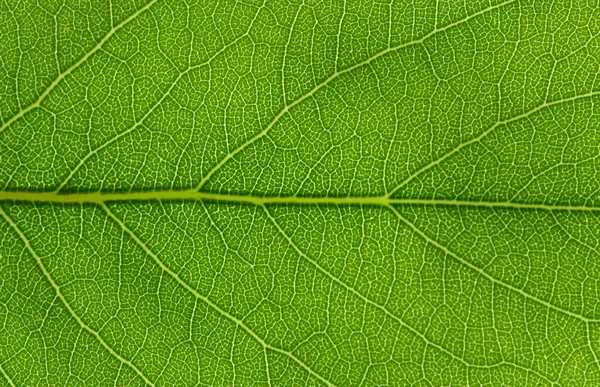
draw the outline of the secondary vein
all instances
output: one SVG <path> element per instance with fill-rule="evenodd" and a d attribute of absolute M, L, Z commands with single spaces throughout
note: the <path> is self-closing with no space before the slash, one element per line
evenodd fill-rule
<path fill-rule="evenodd" d="M 586 317 L 555 305 L 508 283 L 494 277 L 490 274 L 476 266 L 472 263 L 458 255 L 443 245 L 432 238 L 403 216 L 400 213 L 394 206 L 387 207 L 396 215 L 401 222 L 405 224 L 418 235 L 430 244 L 434 246 L 463 265 L 478 273 L 482 276 L 490 281 L 499 285 L 511 291 L 519 294 L 525 298 L 535 302 L 555 311 L 577 319 L 587 323 L 593 322 L 594 323 L 600 322 L 600 319 Z"/>
<path fill-rule="evenodd" d="M 165 264 L 131 229 L 104 204 L 102 204 L 102 207 L 109 217 L 134 241 L 149 255 L 162 270 L 170 276 L 180 285 L 198 299 L 202 301 L 214 310 L 229 320 L 242 329 L 258 342 L 266 350 L 270 350 L 284 355 L 288 357 L 313 376 L 329 387 L 336 387 L 332 382 L 317 373 L 291 352 L 273 346 L 267 343 L 244 323 L 243 321 L 232 315 L 214 303 L 208 298 L 200 293 L 193 287 L 186 282 L 174 271 Z"/>
<path fill-rule="evenodd" d="M 4 123 L 0 128 L 0 133 L 29 112 L 41 106 L 43 101 L 61 82 L 64 79 L 84 63 L 95 53 L 102 48 L 107 41 L 118 31 L 133 20 L 146 11 L 155 4 L 157 0 L 152 0 L 147 4 L 113 28 L 89 51 L 75 63 L 56 78 L 38 98 L 35 102 L 20 111 Z"/>
<path fill-rule="evenodd" d="M 0 206 L 0 215 L 7 221 L 23 242 L 30 253 L 34 258 L 38 266 L 42 271 L 44 275 L 56 294 L 70 314 L 82 328 L 96 338 L 105 349 L 122 363 L 128 366 L 140 376 L 148 386 L 156 386 L 142 372 L 138 367 L 129 360 L 124 358 L 111 347 L 108 344 L 100 335 L 98 331 L 96 331 L 86 324 L 73 309 L 62 293 L 60 286 L 56 283 L 50 273 L 47 269 L 41 258 L 33 248 L 29 240 L 23 232 L 8 214 Z"/>

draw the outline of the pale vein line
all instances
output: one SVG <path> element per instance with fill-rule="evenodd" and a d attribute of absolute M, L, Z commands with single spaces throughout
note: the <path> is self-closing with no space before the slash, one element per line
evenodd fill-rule
<path fill-rule="evenodd" d="M 574 241 L 580 245 L 585 247 L 591 251 L 598 253 L 598 249 L 590 245 L 584 241 L 572 235 L 569 232 L 562 223 L 556 216 L 554 213 L 551 213 L 552 217 L 557 225 L 565 234 L 569 239 Z M 587 344 L 592 354 L 596 365 L 600 371 L 600 362 L 593 347 L 590 328 L 590 323 L 586 321 L 586 334 Z"/>
<path fill-rule="evenodd" d="M 117 135 L 88 152 L 70 172 L 68 176 L 61 182 L 55 192 L 60 192 L 86 162 L 93 156 L 111 144 L 123 137 L 132 132 L 138 127 L 143 124 L 146 119 L 150 116 L 171 93 L 171 92 L 183 77 L 194 70 L 207 66 L 215 59 L 229 48 L 248 35 L 257 17 L 264 6 L 264 3 L 258 10 L 254 18 L 250 23 L 246 32 L 222 47 L 204 62 L 189 67 L 185 70 L 180 72 L 176 78 L 162 95 L 149 109 L 144 115 L 129 128 L 121 132 Z"/>
<path fill-rule="evenodd" d="M 590 324 L 588 321 L 586 324 L 586 333 L 587 343 L 589 347 L 595 361 L 595 363 L 599 370 L 600 370 L 600 362 L 593 347 L 590 328 Z"/>
<path fill-rule="evenodd" d="M 498 127 L 502 126 L 527 117 L 545 108 L 571 101 L 600 95 L 600 91 L 596 91 L 580 95 L 576 95 L 571 97 L 541 104 L 530 110 L 505 120 L 499 121 L 495 123 L 489 128 L 477 136 L 467 141 L 461 143 L 457 146 L 440 157 L 425 165 L 418 169 L 388 193 L 387 196 L 390 197 L 398 190 L 406 185 L 422 173 L 438 165 L 443 161 L 455 154 L 464 148 L 479 142 L 487 136 Z"/>
<path fill-rule="evenodd" d="M 598 253 L 598 249 L 590 245 L 584 241 L 571 235 L 568 231 L 559 220 L 554 213 L 551 213 L 552 217 L 557 225 L 565 234 L 568 238 L 585 247 L 592 251 Z M 586 337 L 588 346 L 594 358 L 596 365 L 600 371 L 600 362 L 593 347 L 592 343 L 590 327 L 590 322 L 586 322 Z"/>
<path fill-rule="evenodd" d="M 367 304 L 372 306 L 380 310 L 387 316 L 420 338 L 427 345 L 437 349 L 466 366 L 471 368 L 488 369 L 503 365 L 510 366 L 528 372 L 530 372 L 552 384 L 553 382 L 543 375 L 534 370 L 528 369 L 520 365 L 513 363 L 504 361 L 491 365 L 479 365 L 470 363 L 437 343 L 431 341 L 422 333 L 410 325 L 390 311 L 385 306 L 373 301 L 356 290 L 332 274 L 324 268 L 315 260 L 311 258 L 300 249 L 291 238 L 283 229 L 269 211 L 265 205 L 261 206 L 270 220 L 279 232 L 298 255 L 312 264 L 316 269 L 349 292 L 353 294 Z"/>
<path fill-rule="evenodd" d="M 285 106 L 264 129 L 243 143 L 234 150 L 230 152 L 207 173 L 196 187 L 196 190 L 200 190 L 205 183 L 210 179 L 212 175 L 231 159 L 247 147 L 266 135 L 284 115 L 286 115 L 291 109 L 312 96 L 318 91 L 342 75 L 356 69 L 367 65 L 381 57 L 389 53 L 394 52 L 407 47 L 419 44 L 431 37 L 446 30 L 466 22 L 478 16 L 512 3 L 517 0 L 511 0 L 483 9 L 456 22 L 447 25 L 441 28 L 435 29 L 418 39 L 403 43 L 399 45 L 383 50 L 367 59 L 343 70 L 337 71 L 321 83 L 316 86 L 311 90 L 290 104 Z"/>
<path fill-rule="evenodd" d="M 116 222 L 121 228 L 125 232 L 148 254 L 162 270 L 171 276 L 176 282 L 193 295 L 208 305 L 223 316 L 235 323 L 239 327 L 243 329 L 260 344 L 265 348 L 287 356 L 313 376 L 330 387 L 336 387 L 335 385 L 314 371 L 292 353 L 288 351 L 272 346 L 266 342 L 253 331 L 241 320 L 221 308 L 188 284 L 176 273 L 163 263 L 153 251 L 119 218 L 103 203 L 100 203 L 102 207 L 112 220 Z"/>
<path fill-rule="evenodd" d="M 497 284 L 519 294 L 525 298 L 531 300 L 548 308 L 577 319 L 586 323 L 593 322 L 600 322 L 600 319 L 596 319 L 588 318 L 582 315 L 577 314 L 543 300 L 516 287 L 494 277 L 465 259 L 460 257 L 445 246 L 439 243 L 430 237 L 407 219 L 401 215 L 395 207 L 389 204 L 388 208 L 404 223 L 425 240 L 445 253 L 453 258 L 460 263 L 473 270 L 493 283 Z"/>
<path fill-rule="evenodd" d="M 265 360 L 266 373 L 268 385 L 270 387 L 272 387 L 268 360 L 267 348 L 265 347 L 263 347 L 263 349 Z"/>
<path fill-rule="evenodd" d="M 12 124 L 24 116 L 29 112 L 39 107 L 44 99 L 48 96 L 59 83 L 70 74 L 90 58 L 95 53 L 118 31 L 148 9 L 155 4 L 157 0 L 151 0 L 151 1 L 108 32 L 97 44 L 78 61 L 58 76 L 40 96 L 35 102 L 24 109 L 20 110 L 17 114 L 4 123 L 0 128 L 0 133 L 1 133 Z"/>
<path fill-rule="evenodd" d="M 44 264 L 41 258 L 32 247 L 29 240 L 13 220 L 9 216 L 1 206 L 0 209 L 0 213 L 19 236 L 21 238 L 27 249 L 35 259 L 42 272 L 55 291 L 57 295 L 71 315 L 81 327 L 95 337 L 101 344 L 110 353 L 122 363 L 128 366 L 132 369 L 144 380 L 147 385 L 155 386 L 141 371 L 141 370 L 130 361 L 124 358 L 120 355 L 106 343 L 99 333 L 87 325 L 77 314 L 63 295 L 59 285 L 54 280 Z"/>
<path fill-rule="evenodd" d="M 12 387 L 16 387 L 16 386 L 10 377 L 6 372 L 3 367 L 1 363 L 0 365 L 0 372 L 5 378 Z"/>
<path fill-rule="evenodd" d="M 209 201 L 261 205 L 272 204 L 331 205 L 370 205 L 375 206 L 408 205 L 450 206 L 463 207 L 553 211 L 588 212 L 600 212 L 600 206 L 548 204 L 485 201 L 473 200 L 426 199 L 394 199 L 383 196 L 361 197 L 317 197 L 283 196 L 272 197 L 201 192 L 194 190 L 160 190 L 154 191 L 111 193 L 94 192 L 88 193 L 60 194 L 53 192 L 0 191 L 0 202 L 5 201 L 15 202 L 22 201 L 45 203 L 82 204 L 89 203 L 99 204 L 110 202 L 143 201 Z"/>

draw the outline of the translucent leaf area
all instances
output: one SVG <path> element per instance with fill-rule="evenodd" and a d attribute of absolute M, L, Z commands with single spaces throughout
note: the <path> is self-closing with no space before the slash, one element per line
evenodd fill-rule
<path fill-rule="evenodd" d="M 575 386 L 600 386 L 600 6 L 596 0 L 246 1 L 116 0 L 0 1 L 0 386 Z"/>

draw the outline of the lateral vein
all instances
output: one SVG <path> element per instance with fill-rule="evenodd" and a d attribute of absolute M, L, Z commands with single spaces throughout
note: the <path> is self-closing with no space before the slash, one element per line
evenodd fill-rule
<path fill-rule="evenodd" d="M 166 265 L 130 228 L 107 207 L 103 202 L 101 206 L 111 219 L 143 249 L 155 262 L 161 269 L 169 275 L 180 285 L 198 299 L 202 301 L 214 310 L 244 330 L 260 344 L 264 348 L 287 356 L 310 374 L 325 384 L 329 387 L 336 387 L 335 385 L 314 371 L 292 353 L 288 351 L 272 346 L 266 342 L 252 330 L 241 320 L 221 308 L 186 282 L 175 272 Z"/>
<path fill-rule="evenodd" d="M 429 236 L 415 225 L 399 213 L 399 212 L 394 206 L 390 205 L 388 207 L 398 218 L 401 222 L 405 224 L 428 243 L 434 246 L 463 265 L 476 272 L 486 279 L 515 293 L 519 294 L 525 298 L 544 306 L 555 311 L 574 318 L 586 323 L 594 322 L 595 323 L 600 322 L 600 319 L 590 318 L 581 315 L 555 305 L 549 302 L 539 298 L 521 289 L 494 277 L 485 271 L 476 266 L 467 260 L 459 256 L 455 253 Z"/>
<path fill-rule="evenodd" d="M 346 290 L 358 297 L 364 302 L 380 310 L 388 317 L 395 321 L 421 339 L 426 345 L 434 348 L 447 355 L 468 367 L 488 369 L 501 365 L 511 366 L 518 369 L 533 373 L 546 381 L 551 382 L 547 376 L 533 370 L 524 367 L 515 363 L 504 361 L 488 366 L 483 366 L 471 363 L 439 344 L 430 340 L 426 335 L 407 323 L 398 316 L 390 311 L 385 305 L 376 302 L 365 296 L 343 281 L 326 270 L 315 260 L 302 251 L 292 239 L 284 230 L 269 211 L 266 206 L 262 206 L 268 217 L 278 231 L 295 251 L 300 256 L 309 262 L 319 271 Z"/>
<path fill-rule="evenodd" d="M 155 386 L 141 371 L 141 370 L 130 361 L 124 358 L 111 347 L 106 342 L 100 335 L 100 334 L 85 323 L 73 309 L 62 293 L 60 286 L 56 283 L 44 264 L 41 258 L 33 248 L 29 240 L 23 232 L 1 206 L 0 208 L 0 213 L 19 236 L 32 256 L 34 257 L 39 267 L 59 298 L 70 314 L 82 328 L 96 338 L 105 349 L 122 363 L 128 366 L 138 374 L 145 382 L 149 386 Z"/>
<path fill-rule="evenodd" d="M 0 365 L 0 372 L 5 378 L 12 387 L 16 387 L 16 386 L 10 377 L 6 372 L 3 367 L 1 363 Z"/>
<path fill-rule="evenodd" d="M 539 111 L 549 107 L 562 104 L 568 102 L 572 102 L 581 99 L 600 95 L 600 91 L 593 91 L 588 93 L 574 96 L 550 102 L 545 102 L 532 109 L 507 119 L 495 123 L 479 135 L 461 143 L 455 147 L 427 164 L 422 166 L 393 188 L 387 195 L 388 197 L 392 197 L 396 192 L 426 171 L 440 164 L 444 161 L 464 148 L 480 142 L 497 128 L 528 117 Z"/>
<path fill-rule="evenodd" d="M 365 66 L 389 53 L 397 51 L 401 49 L 419 44 L 432 37 L 451 28 L 466 22 L 476 17 L 514 2 L 517 0 L 508 0 L 508 1 L 483 9 L 462 19 L 440 28 L 437 28 L 420 37 L 383 50 L 364 60 L 342 70 L 337 70 L 330 76 L 305 94 L 294 101 L 286 105 L 271 121 L 266 127 L 252 137 L 247 140 L 225 156 L 202 178 L 196 187 L 196 190 L 200 190 L 221 167 L 243 150 L 263 137 L 276 125 L 278 121 L 292 109 L 315 94 L 320 90 L 339 77 L 356 69 Z"/>
<path fill-rule="evenodd" d="M 74 64 L 58 76 L 38 98 L 35 102 L 20 111 L 15 115 L 4 123 L 0 128 L 0 134 L 8 127 L 31 111 L 41 106 L 42 101 L 60 84 L 60 82 L 64 79 L 84 63 L 106 43 L 114 34 L 140 15 L 146 11 L 158 1 L 156 0 L 152 0 L 147 4 L 113 28 L 88 52 Z"/>

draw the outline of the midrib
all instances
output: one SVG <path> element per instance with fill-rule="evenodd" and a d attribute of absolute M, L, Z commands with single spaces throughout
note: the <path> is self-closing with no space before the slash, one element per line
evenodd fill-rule
<path fill-rule="evenodd" d="M 200 200 L 209 201 L 252 204 L 256 205 L 279 204 L 324 205 L 370 205 L 385 206 L 403 204 L 456 206 L 509 208 L 524 209 L 576 211 L 600 211 L 600 207 L 581 205 L 545 204 L 482 201 L 435 199 L 396 199 L 385 196 L 345 197 L 308 197 L 294 196 L 272 197 L 201 192 L 194 190 L 158 190 L 152 191 L 112 193 L 102 193 L 98 192 L 63 194 L 51 192 L 0 191 L 0 201 L 20 201 L 50 203 L 99 203 L 127 201 L 154 201 Z"/>

